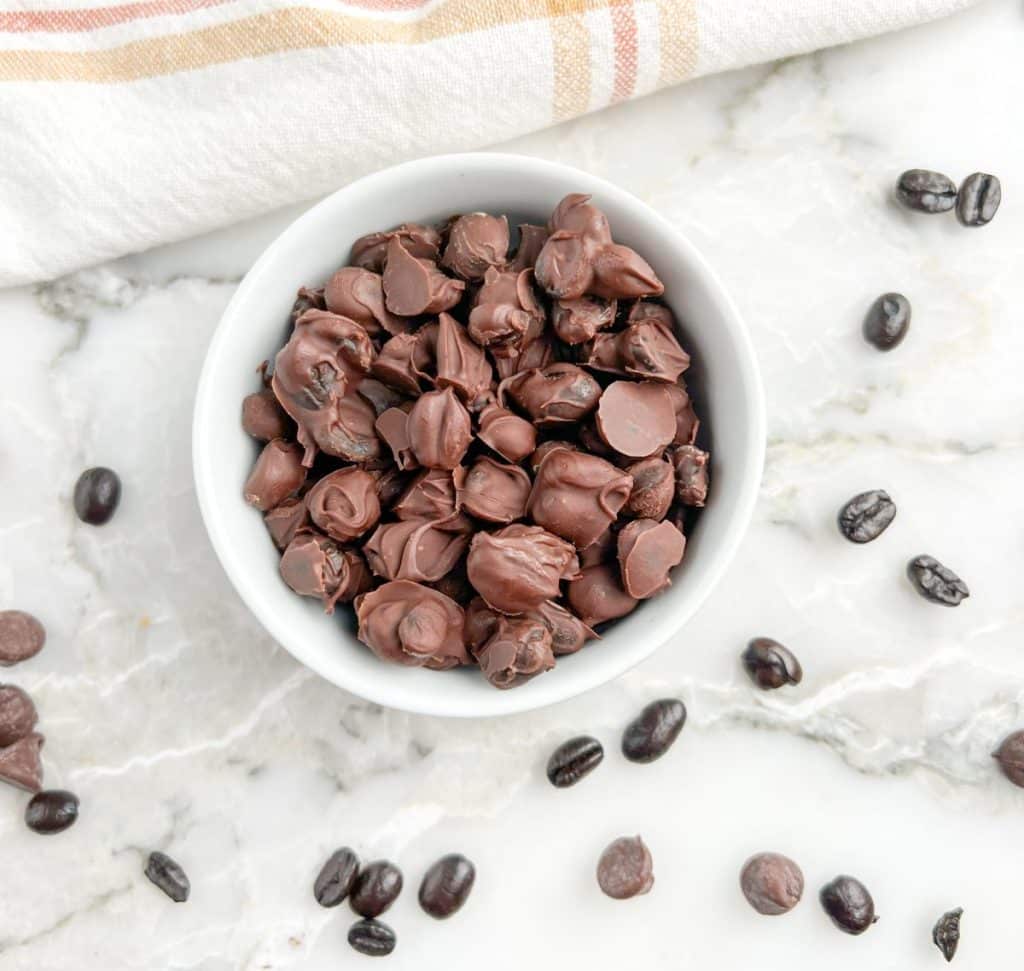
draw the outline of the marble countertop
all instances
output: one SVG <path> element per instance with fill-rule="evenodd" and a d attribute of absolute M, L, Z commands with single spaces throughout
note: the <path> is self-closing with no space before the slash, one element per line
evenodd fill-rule
<path fill-rule="evenodd" d="M 925 971 L 942 965 L 929 931 L 944 909 L 965 907 L 959 969 L 1007 968 L 1019 953 L 1019 852 L 1024 794 L 1001 777 L 988 754 L 1007 732 L 1024 726 L 1024 530 L 1021 521 L 1024 218 L 1014 177 L 1021 165 L 1024 13 L 1018 0 L 988 0 L 963 16 L 871 42 L 708 79 L 502 146 L 583 166 L 628 188 L 672 217 L 715 264 L 747 318 L 762 366 L 770 404 L 767 468 L 754 523 L 730 572 L 696 618 L 652 659 L 615 683 L 557 708 L 497 721 L 457 723 L 378 709 L 323 683 L 267 638 L 230 588 L 203 533 L 190 478 L 190 406 L 206 343 L 241 274 L 296 210 L 36 287 L 1 293 L 0 604 L 34 611 L 50 630 L 45 651 L 2 677 L 30 689 L 40 709 L 47 781 L 81 795 L 81 820 L 65 835 L 42 839 L 23 827 L 24 793 L 0 790 L 0 970 L 328 969 L 362 962 L 345 944 L 349 913 L 317 907 L 309 888 L 321 860 L 340 843 L 400 862 L 410 887 L 388 915 L 400 938 L 389 968 L 621 967 L 746 971 L 750 968 Z M 961 177 L 980 168 L 1003 176 L 1005 201 L 995 223 L 980 232 L 898 210 L 888 198 L 897 173 L 920 165 Z M 769 848 L 795 857 L 808 879 L 807 899 L 788 918 L 761 919 L 739 897 L 736 875 L 747 854 Z M 690 719 L 672 755 L 647 768 L 626 764 L 616 753 L 622 726 L 645 701 L 671 693 L 685 698 Z M 655 855 L 655 890 L 628 904 L 602 898 L 592 879 L 597 854 L 614 836 L 641 833 Z M 478 887 L 460 916 L 438 925 L 418 911 L 414 890 L 427 863 L 455 849 L 477 861 Z M 862 938 L 848 938 L 831 928 L 815 900 L 819 886 L 841 871 L 857 875 L 872 889 L 882 921 Z M 806 674 L 798 689 L 758 694 L 738 666 L 738 654 L 753 635 L 773 635 L 797 652 Z M 79 525 L 68 500 L 78 472 L 93 463 L 114 466 L 126 483 L 122 509 L 108 528 Z M 837 508 L 856 491 L 885 487 L 900 506 L 895 524 L 872 546 L 846 544 L 833 525 Z M 551 790 L 542 768 L 553 745 L 581 731 L 602 737 L 610 753 L 598 773 L 572 791 Z M 894 354 L 875 353 L 858 335 L 864 309 L 885 290 L 902 290 L 915 306 L 911 335 Z M 925 603 L 903 578 L 906 560 L 923 551 L 941 558 L 969 582 L 973 597 L 954 612 Z M 141 876 L 147 851 L 161 848 L 185 865 L 194 887 L 188 905 L 172 905 Z"/>

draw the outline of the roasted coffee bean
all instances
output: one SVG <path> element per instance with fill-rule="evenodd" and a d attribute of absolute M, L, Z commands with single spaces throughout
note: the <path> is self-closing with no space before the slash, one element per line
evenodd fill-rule
<path fill-rule="evenodd" d="M 747 900 L 758 913 L 766 915 L 778 915 L 786 913 L 795 907 L 801 899 L 804 887 L 804 878 L 800 867 L 792 860 L 780 854 L 768 852 L 755 855 L 748 859 L 741 871 L 740 884 L 742 892 Z"/>
<path fill-rule="evenodd" d="M 883 533 L 894 519 L 897 511 L 895 504 L 884 490 L 871 490 L 857 495 L 847 502 L 839 512 L 838 521 L 840 530 L 845 537 L 852 542 L 860 544 L 871 542 Z"/>
<path fill-rule="evenodd" d="M 929 555 L 920 555 L 910 561 L 907 568 L 908 577 L 919 593 L 929 601 L 954 608 L 971 595 L 968 587 L 954 572 Z"/>
<path fill-rule="evenodd" d="M 83 522 L 93 525 L 103 525 L 110 520 L 117 508 L 121 495 L 121 483 L 117 474 L 108 468 L 96 467 L 87 470 L 81 474 L 75 486 L 73 500 L 76 513 Z"/>
<path fill-rule="evenodd" d="M 1024 731 L 1018 731 L 1007 736 L 993 754 L 1006 778 L 1016 786 L 1024 788 Z"/>
<path fill-rule="evenodd" d="M 639 763 L 650 763 L 664 755 L 676 740 L 685 723 L 686 709 L 682 701 L 677 699 L 661 699 L 646 706 L 637 718 L 628 725 L 622 738 L 622 752 L 628 760 Z"/>
<path fill-rule="evenodd" d="M 419 902 L 423 910 L 435 919 L 444 919 L 456 913 L 465 903 L 474 885 L 476 873 L 474 865 L 465 857 L 459 854 L 448 854 L 437 861 L 427 870 L 419 890 Z"/>
<path fill-rule="evenodd" d="M 896 190 L 898 199 L 907 207 L 920 212 L 935 214 L 950 211 L 957 203 L 957 188 L 951 179 L 941 173 L 919 169 L 905 171 L 899 178 Z"/>
<path fill-rule="evenodd" d="M 602 892 L 615 899 L 626 899 L 649 892 L 654 883 L 652 857 L 648 849 L 639 836 L 633 838 L 623 837 L 614 841 L 605 849 L 600 858 L 597 869 L 597 880 Z"/>
<path fill-rule="evenodd" d="M 65 790 L 45 790 L 35 794 L 28 803 L 25 812 L 25 821 L 27 826 L 36 833 L 48 835 L 61 832 L 72 826 L 78 817 L 79 799 L 72 793 Z"/>
<path fill-rule="evenodd" d="M 911 320 L 912 312 L 909 300 L 901 294 L 893 292 L 882 295 L 874 302 L 865 318 L 863 326 L 863 335 L 866 341 L 881 351 L 890 351 L 901 343 L 907 334 Z"/>
<path fill-rule="evenodd" d="M 993 219 L 1001 203 L 1001 184 L 999 179 L 992 175 L 978 172 L 971 175 L 961 184 L 956 203 L 956 212 L 959 220 L 965 227 L 978 227 L 986 225 Z"/>
<path fill-rule="evenodd" d="M 32 657 L 42 649 L 46 638 L 45 628 L 33 615 L 17 610 L 0 611 L 0 666 L 11 666 Z"/>
<path fill-rule="evenodd" d="M 402 873 L 395 865 L 387 861 L 374 861 L 362 868 L 350 893 L 350 906 L 359 915 L 366 918 L 374 918 L 385 912 L 400 894 L 403 884 Z"/>
<path fill-rule="evenodd" d="M 342 847 L 334 852 L 323 865 L 314 883 L 314 896 L 323 907 L 333 907 L 338 905 L 348 896 L 358 876 L 359 862 L 355 853 L 349 847 Z"/>
<path fill-rule="evenodd" d="M 588 736 L 579 736 L 560 745 L 552 754 L 547 765 L 547 776 L 552 785 L 561 788 L 573 786 L 597 767 L 604 758 L 604 750 L 602 744 L 595 738 Z"/>
<path fill-rule="evenodd" d="M 766 690 L 776 689 L 786 685 L 797 685 L 802 679 L 802 669 L 798 660 L 788 648 L 771 638 L 761 637 L 750 641 L 742 656 L 743 665 L 753 682 L 759 687 Z"/>
<path fill-rule="evenodd" d="M 158 851 L 153 851 L 148 858 L 145 870 L 146 877 L 156 886 L 175 902 L 186 902 L 190 893 L 190 882 L 182 867 L 175 861 L 165 854 Z"/>
<path fill-rule="evenodd" d="M 840 875 L 821 889 L 820 894 L 821 904 L 835 926 L 846 933 L 856 936 L 863 933 L 879 919 L 875 914 L 874 903 L 868 890 L 861 882 L 850 876 Z"/>
<path fill-rule="evenodd" d="M 357 951 L 368 956 L 386 956 L 392 953 L 397 943 L 396 933 L 388 925 L 372 919 L 365 919 L 359 921 L 352 926 L 348 933 L 348 943 Z"/>
<path fill-rule="evenodd" d="M 933 929 L 932 939 L 947 961 L 951 962 L 957 950 L 960 938 L 960 922 L 963 912 L 963 908 L 957 908 L 946 913 L 938 920 Z"/>

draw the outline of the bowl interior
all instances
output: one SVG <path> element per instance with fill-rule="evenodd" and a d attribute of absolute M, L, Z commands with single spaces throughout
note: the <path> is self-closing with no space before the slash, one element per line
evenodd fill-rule
<path fill-rule="evenodd" d="M 761 473 L 764 434 L 761 389 L 750 343 L 733 305 L 699 254 L 672 226 L 625 191 L 578 170 L 531 158 L 494 154 L 430 158 L 378 173 L 342 189 L 304 214 L 272 244 L 241 283 L 212 340 L 198 389 L 194 430 L 194 464 L 199 501 L 211 540 L 235 588 L 271 635 L 301 661 L 331 681 L 371 701 L 412 711 L 453 716 L 497 715 L 543 706 L 604 683 L 648 656 L 689 618 L 725 569 L 749 521 Z M 242 501 L 241 490 L 259 448 L 240 428 L 240 410 L 243 397 L 259 387 L 256 365 L 273 357 L 286 340 L 288 315 L 298 286 L 322 284 L 347 259 L 351 243 L 361 235 L 409 221 L 437 222 L 454 213 L 479 210 L 509 214 L 511 222 L 544 222 L 560 198 L 572 191 L 592 193 L 609 218 L 616 240 L 640 250 L 666 284 L 666 299 L 681 323 L 680 339 L 694 360 L 686 379 L 702 421 L 701 445 L 712 450 L 712 485 L 708 503 L 690 533 L 685 561 L 673 574 L 673 587 L 638 609 L 576 655 L 559 659 L 556 669 L 512 691 L 498 692 L 473 670 L 434 672 L 383 664 L 356 640 L 350 612 L 342 608 L 327 618 L 317 601 L 294 595 L 278 576 L 279 556 L 257 512 Z"/>

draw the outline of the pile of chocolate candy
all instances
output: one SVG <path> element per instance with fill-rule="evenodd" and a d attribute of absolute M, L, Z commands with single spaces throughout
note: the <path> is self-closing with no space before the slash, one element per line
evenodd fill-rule
<path fill-rule="evenodd" d="M 614 243 L 606 216 L 583 194 L 562 199 L 546 226 L 523 225 L 513 254 L 507 217 L 476 213 L 456 217 L 440 228 L 409 224 L 358 239 L 345 265 L 322 288 L 301 290 L 292 311 L 292 330 L 261 390 L 245 398 L 242 423 L 250 435 L 266 443 L 244 488 L 245 499 L 261 511 L 281 555 L 281 575 L 297 594 L 321 598 L 328 613 L 339 603 L 354 603 L 361 641 L 385 661 L 440 670 L 475 663 L 494 686 L 509 688 L 554 667 L 556 656 L 577 652 L 606 623 L 622 617 L 670 584 L 669 573 L 684 557 L 686 523 L 707 496 L 709 455 L 694 445 L 700 425 L 681 377 L 691 361 L 678 342 L 672 312 L 659 301 L 664 285 L 637 251 Z"/>

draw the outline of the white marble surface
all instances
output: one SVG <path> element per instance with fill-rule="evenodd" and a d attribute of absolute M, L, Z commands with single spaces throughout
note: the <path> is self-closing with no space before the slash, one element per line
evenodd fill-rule
<path fill-rule="evenodd" d="M 190 482 L 190 404 L 205 344 L 241 273 L 293 213 L 0 297 L 0 538 L 0 604 L 35 611 L 51 632 L 45 652 L 3 677 L 31 690 L 42 713 L 47 781 L 80 793 L 83 815 L 67 834 L 42 839 L 22 825 L 23 793 L 0 791 L 0 970 L 331 969 L 360 963 L 344 942 L 350 914 L 318 908 L 309 889 L 320 860 L 339 843 L 400 861 L 410 887 L 389 916 L 401 939 L 390 968 L 623 967 L 744 971 L 752 968 L 921 971 L 941 966 L 929 929 L 943 909 L 966 908 L 958 968 L 1006 968 L 1019 958 L 1019 847 L 1024 828 L 1024 795 L 999 776 L 988 754 L 1004 733 L 1024 726 L 1022 463 L 1024 227 L 1017 174 L 1021 171 L 1024 13 L 1018 0 L 990 0 L 958 19 L 834 51 L 701 82 L 504 146 L 582 165 L 631 189 L 675 218 L 717 265 L 749 321 L 768 387 L 770 436 L 766 477 L 754 525 L 729 575 L 696 619 L 653 659 L 613 685 L 551 710 L 495 722 L 453 723 L 378 710 L 321 682 L 269 641 L 233 594 L 205 540 Z M 896 173 L 919 164 L 961 176 L 980 168 L 1003 176 L 1005 203 L 995 223 L 980 232 L 899 211 L 886 197 Z M 803 865 L 810 890 L 788 918 L 760 919 L 739 898 L 735 877 L 746 854 L 763 848 L 788 852 Z M 680 693 L 691 715 L 678 747 L 656 766 L 629 766 L 616 753 L 621 725 L 649 698 Z M 625 904 L 601 898 L 591 876 L 598 852 L 613 836 L 641 832 L 654 852 L 657 883 L 651 895 Z M 473 857 L 481 875 L 467 909 L 444 925 L 419 914 L 414 889 L 427 862 L 454 848 Z M 736 662 L 740 648 L 753 634 L 775 635 L 796 650 L 807 672 L 801 687 L 771 695 L 754 692 Z M 815 890 L 839 871 L 857 874 L 872 888 L 883 920 L 861 939 L 843 937 L 825 920 Z M 852 493 L 885 486 L 901 508 L 894 525 L 876 544 L 858 549 L 838 537 L 833 515 Z M 109 463 L 126 482 L 118 518 L 100 531 L 76 523 L 68 496 L 80 469 Z M 548 787 L 542 765 L 554 743 L 583 730 L 605 739 L 610 757 L 587 783 L 563 793 Z M 906 291 L 916 310 L 911 335 L 886 357 L 861 342 L 858 323 L 871 299 L 888 288 Z M 974 596 L 954 612 L 924 603 L 902 577 L 907 558 L 927 550 L 966 578 Z M 174 906 L 141 877 L 144 855 L 155 847 L 172 853 L 191 873 L 192 900 Z"/>

